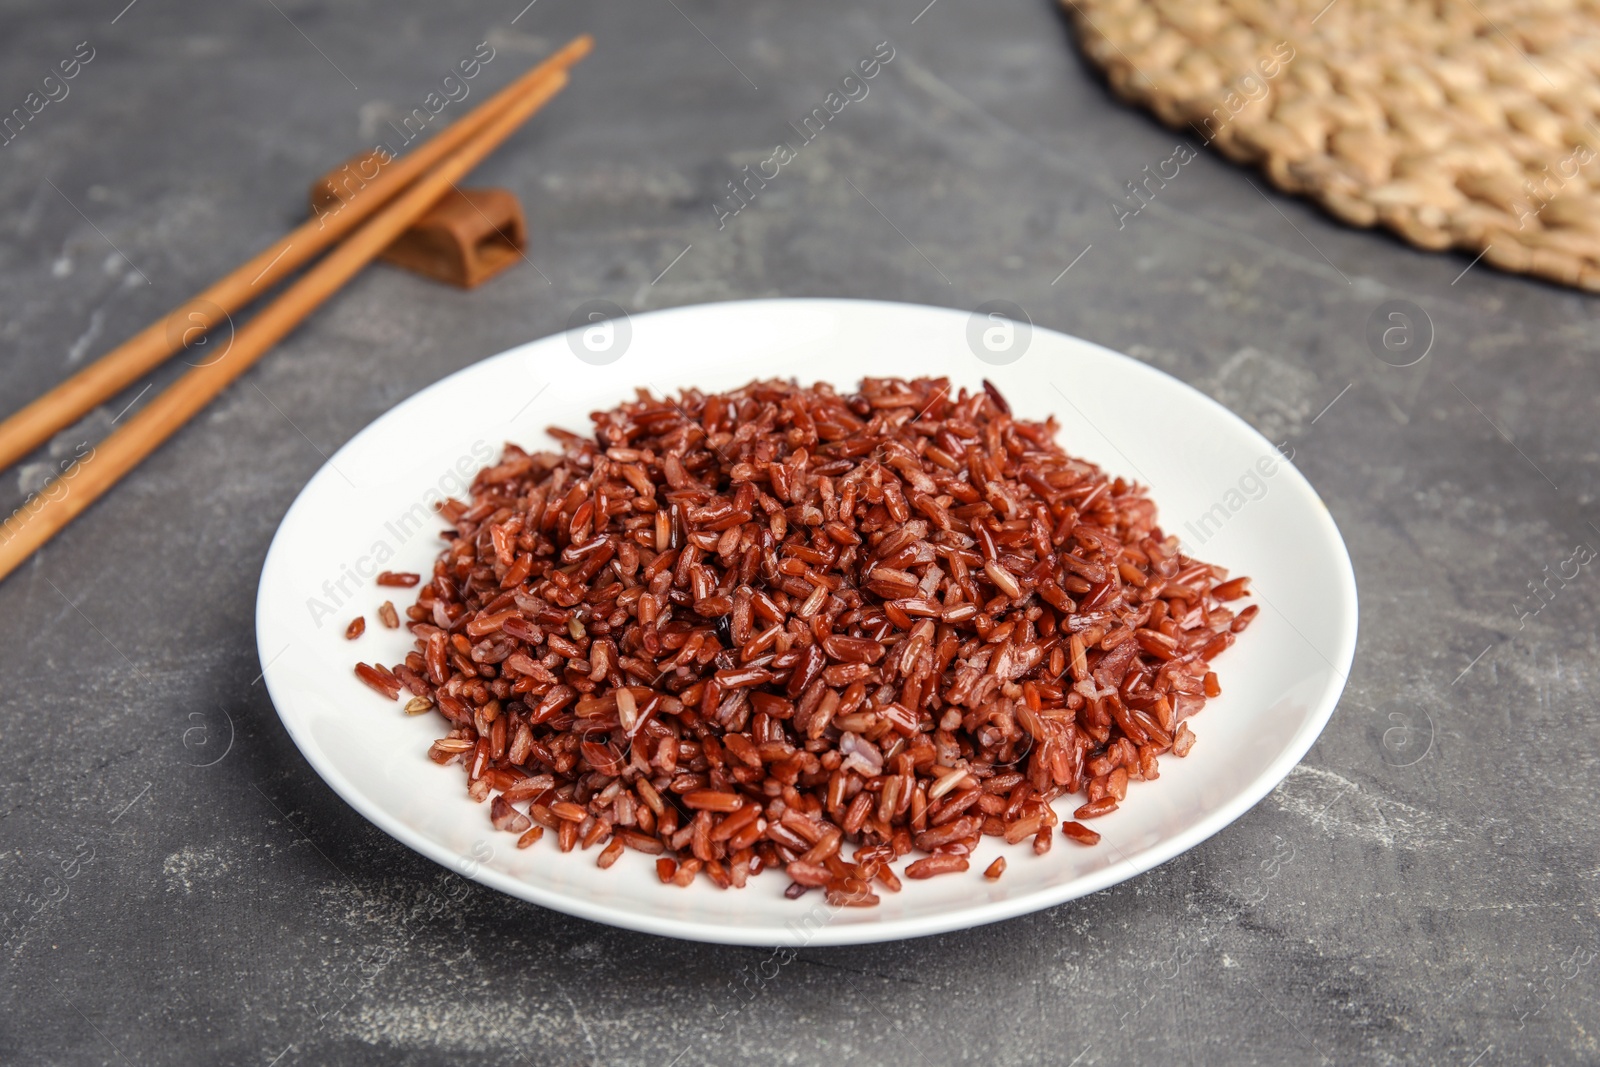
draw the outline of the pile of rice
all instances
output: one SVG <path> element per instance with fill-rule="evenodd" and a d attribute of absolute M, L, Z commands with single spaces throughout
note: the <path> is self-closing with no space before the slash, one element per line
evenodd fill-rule
<path fill-rule="evenodd" d="M 357 675 L 391 700 L 408 690 L 410 713 L 437 713 L 448 728 L 428 754 L 464 769 L 469 794 L 524 848 L 551 830 L 561 851 L 595 847 L 604 868 L 629 847 L 654 856 L 660 880 L 686 887 L 700 875 L 725 888 L 775 866 L 788 875 L 790 896 L 820 888 L 833 905 L 870 905 L 901 886 L 895 863 L 911 879 L 964 871 L 985 834 L 1047 852 L 1055 834 L 1092 846 L 1100 836 L 1082 823 L 1117 809 L 1132 782 L 1157 778 L 1161 754 L 1186 755 L 1196 740 L 1187 720 L 1221 691 L 1210 665 L 1258 611 L 1225 606 L 1247 593 L 1247 580 L 1181 554 L 1143 489 L 1060 450 L 1053 423 L 1017 419 L 992 385 L 970 394 L 941 379 L 865 379 L 857 393 L 769 380 L 724 393 L 639 398 L 593 416 L 592 437 L 551 429 L 562 450 L 529 454 L 513 444 L 473 481 L 470 500 L 441 505 L 448 543 L 429 576 L 384 575 L 384 585 L 421 584 L 416 603 L 404 611 L 417 648 L 395 666 L 358 664 Z M 1051 801 L 1083 793 L 1071 821 L 1061 821 Z"/>

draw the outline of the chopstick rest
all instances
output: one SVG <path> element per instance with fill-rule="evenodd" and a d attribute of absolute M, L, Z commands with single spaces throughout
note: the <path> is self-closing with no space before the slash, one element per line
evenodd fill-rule
<path fill-rule="evenodd" d="M 526 224 L 521 204 L 512 192 L 502 189 L 453 189 L 385 251 L 381 259 L 440 282 L 471 289 L 521 260 L 526 243 Z M 313 216 L 324 219 L 338 213 L 362 187 L 362 175 L 379 171 L 374 152 L 356 156 L 323 176 L 311 185 L 310 200 Z"/>

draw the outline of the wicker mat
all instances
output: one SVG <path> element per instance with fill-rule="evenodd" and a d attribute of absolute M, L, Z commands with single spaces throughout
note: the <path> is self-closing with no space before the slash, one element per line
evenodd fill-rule
<path fill-rule="evenodd" d="M 1210 0 L 1063 0 L 1089 59 L 1103 69 L 1115 93 L 1240 163 L 1258 164 L 1277 188 L 1311 197 L 1342 221 L 1363 227 L 1381 224 L 1425 250 L 1462 249 L 1502 269 L 1600 292 L 1600 0 Z"/>

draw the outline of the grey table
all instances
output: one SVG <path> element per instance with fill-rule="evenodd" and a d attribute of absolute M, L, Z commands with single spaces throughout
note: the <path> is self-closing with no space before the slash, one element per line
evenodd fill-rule
<path fill-rule="evenodd" d="M 383 267 L 370 270 L 0 588 L 0 884 L 8 910 L 0 975 L 0 1061 L 19 1064 L 620 1063 L 1416 1063 L 1476 1065 L 1600 1060 L 1597 886 L 1596 565 L 1575 563 L 1600 545 L 1595 431 L 1600 390 L 1594 299 L 1343 228 L 1203 151 L 1133 216 L 1125 187 L 1193 142 L 1112 101 L 1044 0 L 779 4 L 392 2 L 105 0 L 72 6 L 9 0 L 0 6 L 0 112 L 10 113 L 63 58 L 92 56 L 0 153 L 0 412 L 13 410 L 274 238 L 300 215 L 309 179 L 392 129 L 485 41 L 494 55 L 445 120 L 577 31 L 594 30 L 601 44 L 562 97 L 481 170 L 477 183 L 515 188 L 529 210 L 531 263 L 468 295 Z M 563 327 L 582 301 L 605 298 L 631 309 L 772 295 L 873 297 L 962 307 L 1008 298 L 1037 321 L 1125 351 L 1198 386 L 1292 448 L 1349 541 L 1364 604 L 1360 649 L 1340 710 L 1306 759 L 1266 801 L 1212 840 L 1140 878 L 1048 912 L 961 933 L 858 949 L 809 949 L 767 978 L 762 951 L 681 943 L 609 929 L 514 901 L 435 866 L 370 827 L 314 775 L 289 741 L 259 683 L 251 614 L 260 563 L 282 513 L 326 455 L 395 402 L 460 366 Z M 726 183 L 757 162 L 884 40 L 895 57 L 757 197 L 718 228 Z M 5 512 L 148 394 L 134 387 L 3 478 Z M 1410 368 L 1376 359 L 1365 337 L 1374 311 L 1398 299 L 1430 351 Z"/>

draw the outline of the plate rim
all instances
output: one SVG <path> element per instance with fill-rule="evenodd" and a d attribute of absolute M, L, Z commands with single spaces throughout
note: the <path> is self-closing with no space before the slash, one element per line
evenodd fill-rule
<path fill-rule="evenodd" d="M 1358 590 L 1349 549 L 1330 511 L 1305 474 L 1290 461 L 1284 464 L 1297 484 L 1317 505 L 1315 517 L 1338 556 L 1336 583 L 1347 602 L 1331 659 L 1313 645 L 1337 678 L 1324 688 L 1305 723 L 1271 762 L 1229 801 L 1216 807 L 1186 830 L 1160 839 L 1131 856 L 1059 883 L 1006 899 L 968 904 L 933 915 L 846 924 L 825 923 L 803 939 L 806 946 L 833 946 L 887 942 L 963 930 L 1042 911 L 1130 880 L 1187 852 L 1238 820 L 1283 782 L 1324 732 L 1349 682 L 1360 627 Z M 365 795 L 323 756 L 321 746 L 286 715 L 272 679 L 263 626 L 269 581 L 290 520 L 314 484 L 373 427 L 399 408 L 489 364 L 512 357 L 526 348 L 566 336 L 571 331 L 560 331 L 525 341 L 465 365 L 395 402 L 360 428 L 308 478 L 280 519 L 261 565 L 254 618 L 258 653 L 271 706 L 300 753 L 325 784 L 365 819 L 401 844 L 462 876 L 511 896 L 564 914 L 631 931 L 705 943 L 766 947 L 785 943 L 784 937 L 763 927 L 720 926 L 710 921 L 643 914 L 548 890 L 479 863 L 411 829 Z M 950 306 L 856 298 L 774 297 L 697 303 L 629 314 L 629 320 L 712 313 L 717 309 L 803 305 L 964 317 L 971 312 Z M 1172 382 L 1269 450 L 1275 448 L 1267 438 L 1236 413 L 1186 381 L 1134 357 L 1070 333 L 1031 323 L 1031 329 L 1097 350 L 1137 372 Z"/>

